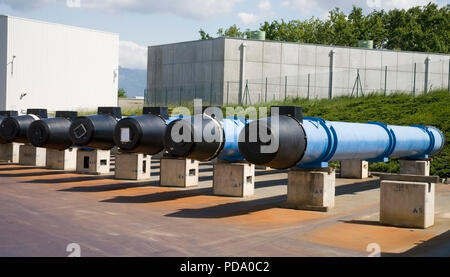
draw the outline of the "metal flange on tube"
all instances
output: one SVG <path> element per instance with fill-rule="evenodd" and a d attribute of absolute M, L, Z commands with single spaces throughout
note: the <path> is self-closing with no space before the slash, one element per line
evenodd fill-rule
<path fill-rule="evenodd" d="M 73 144 L 69 136 L 69 130 L 72 122 L 77 116 L 77 112 L 67 111 L 57 111 L 54 118 L 52 118 L 37 120 L 31 123 L 28 129 L 27 134 L 28 139 L 33 146 L 51 149 L 59 150 L 61 151 L 70 148 Z"/>
<path fill-rule="evenodd" d="M 169 124 L 164 137 L 164 145 L 169 155 L 174 157 L 185 158 L 201 161 L 209 161 L 216 158 L 231 162 L 235 162 L 244 160 L 243 156 L 239 153 L 238 139 L 240 131 L 244 128 L 247 121 L 243 118 L 234 117 L 221 119 L 220 116 L 216 117 L 216 115 L 209 112 L 201 114 L 197 114 L 193 116 L 175 120 Z"/>
<path fill-rule="evenodd" d="M 160 152 L 164 149 L 163 140 L 167 125 L 167 124 L 179 118 L 175 117 L 169 117 L 168 108 L 166 107 L 144 107 L 143 114 L 142 116 L 133 116 L 122 119 L 116 125 L 114 133 L 114 142 L 119 147 L 122 152 L 131 153 L 140 153 L 150 155 L 154 155 Z"/>
<path fill-rule="evenodd" d="M 27 115 L 14 116 L 5 118 L 0 125 L 0 137 L 3 143 L 9 143 L 13 142 L 22 143 L 28 143 L 27 131 L 31 123 L 42 118 L 47 118 L 47 109 L 27 109 Z"/>
<path fill-rule="evenodd" d="M 111 150 L 115 145 L 113 137 L 114 137 L 114 133 L 117 122 L 121 119 L 121 111 L 120 107 L 98 107 L 98 115 L 93 115 L 77 117 L 72 123 L 69 130 L 69 136 L 74 145 L 81 146 L 103 150 Z"/>
<path fill-rule="evenodd" d="M 330 121 L 326 121 L 320 118 L 307 117 L 300 119 L 285 113 L 281 113 L 278 117 L 278 127 L 274 128 L 271 123 L 274 117 L 263 119 L 249 123 L 240 134 L 239 150 L 248 162 L 280 169 L 296 166 L 307 168 L 327 167 L 329 161 L 354 160 L 365 160 L 373 162 L 387 162 L 389 157 L 418 159 L 437 154 L 444 146 L 445 138 L 442 132 L 435 127 L 427 126 L 401 126 L 387 125 L 378 122 L 360 123 L 353 123 Z M 269 139 L 262 139 L 260 130 L 254 140 L 250 140 L 249 133 L 252 128 L 261 129 L 268 135 Z M 275 143 L 279 146 L 271 152 L 263 152 L 260 147 Z"/>
<path fill-rule="evenodd" d="M 0 111 L 0 127 L 3 121 L 3 120 L 9 117 L 16 116 L 18 116 L 18 112 L 16 111 Z M 4 140 L 0 135 L 0 144 L 4 144 L 8 142 L 5 140 Z"/>

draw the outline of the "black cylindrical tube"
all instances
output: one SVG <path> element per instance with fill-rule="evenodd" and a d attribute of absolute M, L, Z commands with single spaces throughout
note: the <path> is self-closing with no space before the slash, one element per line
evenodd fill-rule
<path fill-rule="evenodd" d="M 146 114 L 146 115 L 124 118 L 117 123 L 114 134 L 114 142 L 123 152 L 134 153 L 141 153 L 151 155 L 157 154 L 164 149 L 163 140 L 165 132 L 167 126 L 165 120 L 159 116 L 151 114 Z"/>
<path fill-rule="evenodd" d="M 71 141 L 77 146 L 84 146 L 98 149 L 103 150 L 109 150 L 114 147 L 114 139 L 113 139 L 115 127 L 117 123 L 116 118 L 110 115 L 104 114 L 97 114 L 99 115 L 94 115 L 78 117 L 74 120 L 70 127 L 69 132 L 69 136 Z"/>
<path fill-rule="evenodd" d="M 239 150 L 246 160 L 252 164 L 263 165 L 278 169 L 286 169 L 294 166 L 300 161 L 304 154 L 306 149 L 306 137 L 305 132 L 300 122 L 296 119 L 290 116 L 280 115 L 278 118 L 278 127 L 272 123 L 271 118 L 263 119 L 251 122 L 241 131 L 239 138 Z M 262 146 L 269 147 L 267 146 L 272 145 L 274 149 L 263 150 Z M 261 138 L 261 134 L 267 135 L 267 138 Z M 250 137 L 250 132 L 254 132 Z M 250 138 L 255 138 L 254 142 Z"/>
<path fill-rule="evenodd" d="M 224 131 L 219 121 L 207 115 L 196 115 L 190 118 L 175 120 L 168 125 L 164 137 L 164 146 L 170 155 L 175 157 L 192 159 L 200 161 L 208 161 L 213 159 L 219 155 L 224 146 Z M 185 139 L 180 139 L 182 137 Z"/>
<path fill-rule="evenodd" d="M 40 119 L 34 115 L 23 115 L 21 116 L 9 117 L 4 119 L 1 123 L 0 128 L 0 135 L 1 139 L 7 143 L 15 142 L 22 143 L 28 143 L 27 133 L 28 129 L 32 122 Z"/>
<path fill-rule="evenodd" d="M 32 145 L 36 147 L 40 147 L 58 150 L 64 150 L 70 148 L 73 144 L 69 136 L 69 132 L 70 126 L 72 122 L 69 119 L 57 117 L 59 118 L 54 118 L 39 120 L 32 122 L 28 130 L 27 136 Z"/>
<path fill-rule="evenodd" d="M 0 136 L 0 144 L 4 144 L 8 142 L 7 141 Z M 5 116 L 1 116 L 0 114 L 0 127 L 2 123 L 5 118 L 8 118 Z"/>

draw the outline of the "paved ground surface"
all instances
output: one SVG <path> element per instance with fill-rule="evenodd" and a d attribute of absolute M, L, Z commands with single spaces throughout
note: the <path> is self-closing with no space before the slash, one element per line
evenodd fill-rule
<path fill-rule="evenodd" d="M 359 180 L 337 179 L 336 195 L 336 208 L 327 213 L 286 209 L 282 208 L 286 197 L 287 174 L 283 171 L 257 171 L 255 197 L 246 199 L 212 196 L 212 168 L 210 164 L 200 164 L 200 187 L 184 189 L 158 187 L 159 163 L 152 163 L 152 180 L 148 182 L 129 182 L 114 180 L 112 176 L 90 176 L 12 165 L 0 165 L 0 256 L 68 256 L 67 244 L 78 243 L 81 247 L 81 256 L 368 256 L 367 246 L 373 242 L 381 246 L 382 255 L 433 256 L 450 256 L 450 185 L 436 185 L 436 222 L 433 227 L 423 230 L 382 226 L 378 224 L 379 211 L 379 182 L 375 179 Z"/>

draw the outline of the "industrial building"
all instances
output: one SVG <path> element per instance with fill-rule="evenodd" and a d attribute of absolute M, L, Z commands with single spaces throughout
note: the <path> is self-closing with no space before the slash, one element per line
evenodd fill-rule
<path fill-rule="evenodd" d="M 118 34 L 109 33 L 8 16 L 0 16 L 0 78 L 0 110 L 17 110 L 23 113 L 27 108 L 34 107 L 45 108 L 50 111 L 63 110 L 95 110 L 99 106 L 117 106 L 119 38 Z"/>
<path fill-rule="evenodd" d="M 202 98 L 206 103 L 219 104 L 235 104 L 239 103 L 250 104 L 275 100 L 281 100 L 287 97 L 320 98 L 330 98 L 343 95 L 351 95 L 358 96 L 372 92 L 387 93 L 403 92 L 418 94 L 440 88 L 449 88 L 449 77 L 450 55 L 428 53 L 382 50 L 273 41 L 230 38 L 221 37 L 213 39 L 193 41 L 148 47 L 148 70 L 146 100 L 149 105 L 173 104 L 190 102 L 195 98 Z"/>

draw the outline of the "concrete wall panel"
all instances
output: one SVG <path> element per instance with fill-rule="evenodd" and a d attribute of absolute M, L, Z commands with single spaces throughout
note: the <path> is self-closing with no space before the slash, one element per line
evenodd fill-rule
<path fill-rule="evenodd" d="M 280 83 L 281 73 L 281 66 L 280 64 L 264 63 L 263 66 L 263 77 L 266 78 L 266 77 L 270 79 L 271 83 L 275 83 L 278 84 Z"/>
<path fill-rule="evenodd" d="M 359 49 L 350 49 L 350 67 L 353 68 L 359 68 L 361 69 L 366 67 L 366 65 L 365 60 L 366 62 L 365 53 L 367 53 L 363 50 Z"/>
<path fill-rule="evenodd" d="M 246 65 L 246 79 L 254 81 L 258 81 L 260 82 L 264 79 L 263 76 L 263 63 L 259 62 L 247 62 Z"/>
<path fill-rule="evenodd" d="M 299 48 L 299 63 L 300 65 L 304 65 L 315 66 L 316 64 L 316 54 L 317 46 L 309 45 L 300 45 Z"/>
<path fill-rule="evenodd" d="M 278 63 L 278 65 L 281 61 L 281 43 L 277 42 L 266 42 L 268 41 L 264 42 L 263 55 L 263 61 L 266 63 Z"/>
<path fill-rule="evenodd" d="M 382 53 L 378 51 L 366 51 L 365 58 L 365 67 L 368 69 L 375 69 L 379 70 L 382 66 Z"/>
<path fill-rule="evenodd" d="M 241 58 L 241 51 L 240 49 L 243 42 L 244 41 L 232 39 L 225 39 L 225 50 L 224 55 L 225 55 L 224 59 L 227 60 L 239 61 Z"/>
<path fill-rule="evenodd" d="M 297 65 L 299 60 L 299 45 L 297 44 L 282 44 L 282 64 L 284 64 Z"/>
<path fill-rule="evenodd" d="M 349 66 L 349 58 L 350 50 L 345 48 L 337 48 L 335 49 L 334 60 L 334 66 L 337 67 L 344 68 L 348 68 Z"/>
<path fill-rule="evenodd" d="M 248 41 L 246 42 L 247 46 L 247 62 L 257 62 L 261 63 L 263 59 L 263 43 L 262 43 L 258 41 Z"/>

